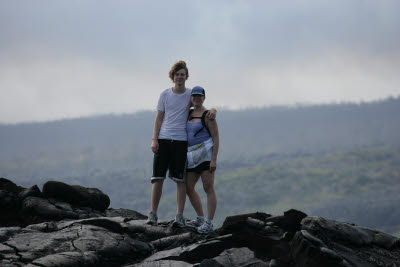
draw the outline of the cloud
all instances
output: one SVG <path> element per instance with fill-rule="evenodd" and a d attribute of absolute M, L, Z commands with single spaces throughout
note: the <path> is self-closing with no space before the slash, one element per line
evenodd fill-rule
<path fill-rule="evenodd" d="M 58 58 L 35 62 L 23 62 L 0 64 L 0 86 L 2 93 L 0 100 L 0 121 L 8 123 L 22 121 L 51 120 L 66 117 L 77 117 L 103 113 L 126 113 L 144 109 L 150 109 L 156 105 L 157 96 L 162 88 L 167 87 L 169 82 L 166 73 L 161 74 L 154 71 L 146 71 L 146 69 L 118 69 L 93 61 L 78 59 L 64 59 Z M 159 79 L 154 79 L 155 75 Z"/>
<path fill-rule="evenodd" d="M 289 105 L 301 103 L 317 103 L 346 102 L 350 101 L 354 102 L 367 101 L 400 95 L 400 78 L 396 73 L 400 66 L 400 57 L 389 59 L 370 54 L 356 53 L 352 51 L 332 51 L 322 56 L 314 59 L 302 60 L 290 60 L 285 62 L 255 65 L 249 67 L 230 69 L 224 73 L 211 76 L 207 83 L 214 92 L 208 94 L 207 104 L 214 106 L 223 106 L 235 108 L 242 108 L 250 106 Z"/>
<path fill-rule="evenodd" d="M 4 96 L 0 100 L 0 122 L 11 122 L 55 119 L 65 117 L 85 116 L 89 114 L 131 112 L 141 109 L 153 109 L 160 91 L 171 85 L 167 75 L 170 66 L 179 58 L 187 61 L 191 74 L 187 86 L 204 85 L 208 91 L 206 105 L 237 108 L 255 105 L 291 104 L 300 102 L 315 103 L 337 101 L 350 101 L 369 100 L 400 94 L 398 74 L 400 54 L 400 2 L 395 0 L 379 1 L 365 0 L 339 1 L 321 1 L 301 0 L 277 2 L 256 0 L 190 1 L 177 0 L 152 2 L 115 0 L 61 1 L 38 0 L 34 1 L 0 1 L 0 93 Z"/>

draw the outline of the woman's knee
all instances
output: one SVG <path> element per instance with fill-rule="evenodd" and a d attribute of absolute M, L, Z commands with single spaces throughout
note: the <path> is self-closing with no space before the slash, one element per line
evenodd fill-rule
<path fill-rule="evenodd" d="M 195 185 L 190 184 L 186 184 L 186 193 L 189 195 L 194 193 L 195 191 Z"/>
<path fill-rule="evenodd" d="M 203 183 L 203 186 L 204 190 L 207 194 L 215 192 L 214 191 L 214 185 L 211 183 Z"/>

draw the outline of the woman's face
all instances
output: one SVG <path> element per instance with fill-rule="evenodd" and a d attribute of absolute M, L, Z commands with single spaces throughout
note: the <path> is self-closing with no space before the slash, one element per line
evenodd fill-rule
<path fill-rule="evenodd" d="M 195 106 L 201 106 L 203 103 L 205 99 L 205 96 L 201 95 L 192 95 L 191 97 L 191 101 L 194 107 Z"/>

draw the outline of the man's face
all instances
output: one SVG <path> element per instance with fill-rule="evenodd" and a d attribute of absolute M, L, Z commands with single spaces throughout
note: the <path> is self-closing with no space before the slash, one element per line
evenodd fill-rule
<path fill-rule="evenodd" d="M 184 84 L 187 78 L 186 75 L 186 71 L 185 69 L 181 69 L 177 71 L 174 76 L 174 83 L 180 85 L 180 84 Z"/>

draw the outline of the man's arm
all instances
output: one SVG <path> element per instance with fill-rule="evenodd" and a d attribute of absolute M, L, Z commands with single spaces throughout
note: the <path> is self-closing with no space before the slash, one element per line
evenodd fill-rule
<path fill-rule="evenodd" d="M 159 133 L 164 117 L 165 112 L 158 110 L 157 113 L 154 124 L 153 134 L 152 138 L 151 149 L 153 153 L 155 153 L 157 152 L 159 147 L 158 138 Z"/>
<path fill-rule="evenodd" d="M 215 108 L 211 108 L 207 113 L 206 116 L 207 117 L 212 120 L 215 120 L 217 111 Z"/>

